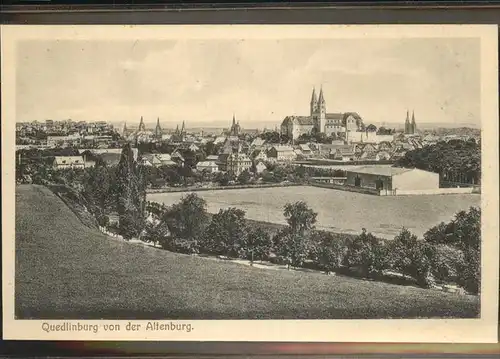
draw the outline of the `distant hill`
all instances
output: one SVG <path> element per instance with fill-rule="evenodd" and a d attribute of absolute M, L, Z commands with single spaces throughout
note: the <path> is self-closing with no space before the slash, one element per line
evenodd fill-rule
<path fill-rule="evenodd" d="M 420 130 L 432 130 L 440 128 L 452 129 L 453 128 L 465 128 L 480 129 L 480 125 L 475 123 L 446 123 L 438 122 L 432 123 L 428 122 L 421 123 L 417 122 L 417 128 Z M 394 128 L 398 130 L 404 129 L 404 122 L 398 123 L 392 123 L 390 122 L 382 123 L 372 123 L 376 126 L 379 127 Z"/>

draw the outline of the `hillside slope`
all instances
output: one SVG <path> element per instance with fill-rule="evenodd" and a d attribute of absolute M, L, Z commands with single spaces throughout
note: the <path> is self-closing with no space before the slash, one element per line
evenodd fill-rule
<path fill-rule="evenodd" d="M 479 302 L 477 297 L 455 295 L 434 291 L 322 274 L 291 271 L 273 271 L 173 253 L 110 239 L 96 230 L 86 227 L 61 199 L 44 187 L 24 185 L 16 187 L 16 317 L 20 319 L 94 319 L 98 318 L 115 319 L 232 319 L 352 318 L 427 317 L 451 316 L 472 317 L 477 316 Z"/>

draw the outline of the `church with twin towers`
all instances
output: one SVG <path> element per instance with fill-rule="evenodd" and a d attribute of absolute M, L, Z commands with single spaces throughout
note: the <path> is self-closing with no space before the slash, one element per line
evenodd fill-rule
<path fill-rule="evenodd" d="M 281 125 L 281 132 L 289 137 L 293 140 L 298 139 L 302 134 L 323 133 L 328 136 L 334 134 L 361 131 L 364 127 L 363 121 L 360 115 L 356 112 L 327 112 L 327 106 L 322 86 L 320 87 L 319 96 L 316 92 L 316 88 L 313 88 L 309 108 L 310 112 L 308 116 L 304 116 L 294 115 L 286 116 Z"/>

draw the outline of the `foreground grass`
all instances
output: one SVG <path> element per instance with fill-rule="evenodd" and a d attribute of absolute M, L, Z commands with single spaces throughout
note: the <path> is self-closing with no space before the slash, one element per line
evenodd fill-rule
<path fill-rule="evenodd" d="M 477 297 L 455 295 L 442 292 L 361 280 L 339 276 L 333 277 L 322 274 L 291 271 L 273 271 L 189 256 L 112 240 L 82 224 L 74 213 L 70 211 L 62 201 L 44 187 L 25 185 L 16 188 L 16 317 L 20 319 L 154 319 L 297 319 L 458 317 L 474 317 L 478 315 L 479 301 Z"/>

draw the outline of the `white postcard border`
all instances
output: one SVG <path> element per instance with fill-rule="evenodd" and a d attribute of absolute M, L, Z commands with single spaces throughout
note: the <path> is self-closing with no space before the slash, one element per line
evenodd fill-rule
<path fill-rule="evenodd" d="M 3 331 L 5 339 L 60 340 L 146 340 L 207 341 L 360 342 L 492 343 L 497 341 L 499 249 L 498 232 L 498 160 L 498 30 L 496 25 L 249 25 L 126 26 L 96 25 L 62 26 L 2 25 L 2 140 L 3 292 Z M 15 228 L 14 214 L 15 210 L 15 95 L 16 42 L 28 39 L 65 40 L 176 39 L 204 39 L 239 38 L 243 39 L 360 38 L 398 38 L 479 37 L 481 41 L 482 190 L 482 251 L 481 318 L 477 319 L 369 320 L 202 320 L 184 321 L 157 320 L 162 323 L 191 323 L 193 331 L 126 331 L 127 322 L 144 325 L 149 321 L 107 320 L 14 320 Z M 42 323 L 59 324 L 69 323 L 94 324 L 100 325 L 98 332 L 87 331 L 44 332 Z M 120 324 L 121 331 L 104 331 L 104 324 Z"/>

